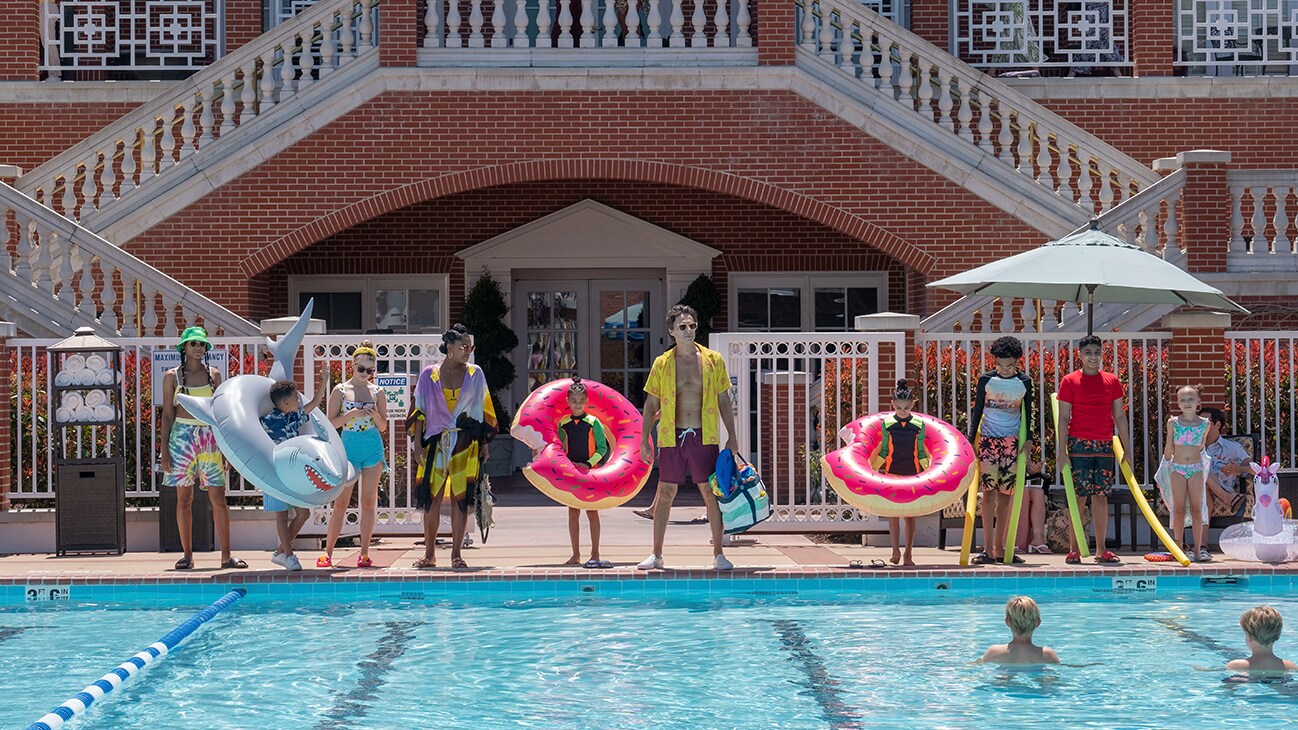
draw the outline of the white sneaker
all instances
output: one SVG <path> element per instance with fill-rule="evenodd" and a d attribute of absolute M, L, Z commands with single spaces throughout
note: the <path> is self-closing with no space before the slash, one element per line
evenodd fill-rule
<path fill-rule="evenodd" d="M 726 558 L 723 554 L 719 554 L 714 557 L 714 568 L 719 571 L 729 571 L 734 569 L 733 563 Z"/>
<path fill-rule="evenodd" d="M 286 562 L 285 555 L 282 553 L 277 551 L 272 554 L 271 558 L 271 562 L 274 564 L 282 567 L 286 567 Z"/>
<path fill-rule="evenodd" d="M 295 555 L 288 556 L 282 563 L 286 570 L 291 571 L 301 571 L 303 567 L 298 557 Z"/>
<path fill-rule="evenodd" d="M 663 561 L 660 555 L 650 555 L 650 556 L 636 565 L 637 570 L 644 570 L 663 569 Z"/>

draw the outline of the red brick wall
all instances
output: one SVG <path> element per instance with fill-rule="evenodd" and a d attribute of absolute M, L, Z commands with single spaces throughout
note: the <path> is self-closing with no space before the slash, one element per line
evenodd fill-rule
<path fill-rule="evenodd" d="M 760 65 L 794 65 L 798 37 L 794 27 L 794 4 L 792 0 L 750 0 L 749 4 L 751 19 L 749 32 L 758 51 Z M 761 31 L 760 37 L 758 31 L 759 22 Z"/>
<path fill-rule="evenodd" d="M 263 0 L 226 0 L 225 4 L 226 24 L 226 52 L 230 53 L 257 37 L 263 32 L 264 22 Z"/>
<path fill-rule="evenodd" d="M 269 284 L 247 279 L 319 240 L 389 211 L 446 195 L 510 182 L 579 179 L 639 180 L 719 193 L 816 221 L 931 276 L 947 275 L 1041 242 L 1041 234 L 984 203 L 960 187 L 919 166 L 793 94 L 784 92 L 628 93 L 393 93 L 381 96 L 129 243 L 128 248 L 185 282 L 243 312 L 259 315 L 268 305 Z M 227 255 L 195 258 L 192 253 L 218 239 Z M 953 298 L 926 292 L 930 309 Z M 505 210 L 518 201 L 498 197 L 493 204 Z M 303 172 L 312 176 L 309 195 L 303 194 Z M 803 254 L 795 241 L 787 253 Z M 383 146 L 369 140 L 394 140 Z"/>
<path fill-rule="evenodd" d="M 421 18 L 417 17 L 417 0 L 383 0 L 381 7 L 381 27 L 380 64 L 385 66 L 411 67 L 416 65 L 416 55 L 420 42 L 416 34 L 420 32 Z"/>
<path fill-rule="evenodd" d="M 918 35 L 944 51 L 949 50 L 950 27 L 950 0 L 911 0 L 911 31 Z"/>
<path fill-rule="evenodd" d="M 69 104 L 64 103 L 0 104 L 0 164 L 15 164 L 27 172 L 129 112 L 137 105 L 132 103 Z"/>
<path fill-rule="evenodd" d="M 1168 369 L 1168 402 L 1172 401 L 1175 390 L 1186 385 L 1201 386 L 1201 399 L 1204 404 L 1226 403 L 1225 374 L 1223 366 L 1224 329 L 1191 329 L 1173 328 L 1172 340 L 1169 346 Z"/>
<path fill-rule="evenodd" d="M 1130 34 L 1131 56 L 1135 65 L 1134 74 L 1138 76 L 1173 76 L 1175 38 L 1174 3 L 1170 2 L 1132 0 L 1130 4 Z"/>
<path fill-rule="evenodd" d="M 499 186 L 445 197 L 386 214 L 328 238 L 285 260 L 255 278 L 271 291 L 266 317 L 286 315 L 287 287 L 283 282 L 286 275 L 451 274 L 451 318 L 457 318 L 463 294 L 463 264 L 454 253 L 589 198 L 724 252 L 714 261 L 713 278 L 724 293 L 730 271 L 885 271 L 889 273 L 888 297 L 892 307 L 906 309 L 908 270 L 893 259 L 833 229 L 766 206 L 713 193 L 651 183 L 575 180 Z M 729 316 L 726 301 L 714 325 L 724 330 Z M 379 250 L 383 255 L 356 255 Z"/>
<path fill-rule="evenodd" d="M 40 18 L 44 3 L 30 0 L 0 0 L 0 50 L 0 80 L 17 80 L 30 81 L 37 80 L 41 54 Z"/>
<path fill-rule="evenodd" d="M 1226 184 L 1226 164 L 1186 163 L 1186 183 L 1182 192 L 1181 209 L 1181 224 L 1178 230 L 1178 238 L 1187 255 L 1187 270 L 1191 272 L 1217 272 L 1226 270 L 1227 251 L 1230 235 L 1231 200 Z"/>
<path fill-rule="evenodd" d="M 1161 157 L 1170 157 L 1187 150 L 1208 149 L 1232 152 L 1232 167 L 1273 168 L 1292 168 L 1298 160 L 1298 136 L 1292 133 L 1298 125 L 1298 98 L 1260 98 L 1183 99 L 1089 99 L 1044 101 L 1043 105 L 1145 164 Z"/>

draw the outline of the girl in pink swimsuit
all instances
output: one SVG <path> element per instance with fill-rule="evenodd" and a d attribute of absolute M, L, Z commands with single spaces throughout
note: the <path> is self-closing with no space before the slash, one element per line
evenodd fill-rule
<path fill-rule="evenodd" d="M 1204 545 L 1208 526 L 1203 518 L 1203 503 L 1206 498 L 1204 452 L 1205 440 L 1210 420 L 1199 415 L 1200 401 L 1200 389 L 1194 386 L 1184 386 L 1177 391 L 1177 405 L 1182 413 L 1168 421 L 1164 457 L 1170 464 L 1171 499 L 1169 510 L 1171 533 L 1179 539 L 1184 536 L 1183 519 L 1188 498 L 1195 549 L 1185 551 L 1192 561 L 1205 562 L 1212 560 Z"/>

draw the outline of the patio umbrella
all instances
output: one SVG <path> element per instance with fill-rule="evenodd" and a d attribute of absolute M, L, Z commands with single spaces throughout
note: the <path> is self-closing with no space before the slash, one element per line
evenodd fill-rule
<path fill-rule="evenodd" d="M 927 286 L 954 290 L 963 294 L 1087 302 L 1087 334 L 1093 333 L 1093 302 L 1184 305 L 1248 313 L 1245 309 L 1224 296 L 1221 291 L 1200 281 L 1182 269 L 1142 249 L 1098 230 L 1098 220 L 1092 219 L 1090 227 L 1023 253 L 934 282 Z"/>

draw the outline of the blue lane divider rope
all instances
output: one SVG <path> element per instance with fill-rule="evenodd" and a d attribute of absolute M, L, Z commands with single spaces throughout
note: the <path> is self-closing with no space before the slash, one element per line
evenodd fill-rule
<path fill-rule="evenodd" d="M 200 626 L 246 595 L 246 589 L 236 588 L 174 629 L 163 637 L 132 657 L 67 701 L 29 726 L 26 730 L 56 730 L 69 720 L 82 713 L 94 702 L 112 691 L 124 681 L 149 667 L 158 659 L 166 655 Z"/>

